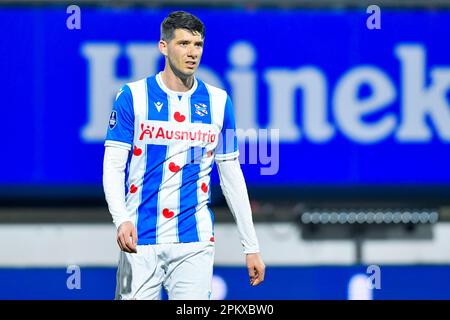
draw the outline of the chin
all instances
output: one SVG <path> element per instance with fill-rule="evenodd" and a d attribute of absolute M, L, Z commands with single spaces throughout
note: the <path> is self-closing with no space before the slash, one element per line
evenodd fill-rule
<path fill-rule="evenodd" d="M 196 69 L 186 69 L 184 73 L 188 76 L 191 76 L 195 73 Z"/>

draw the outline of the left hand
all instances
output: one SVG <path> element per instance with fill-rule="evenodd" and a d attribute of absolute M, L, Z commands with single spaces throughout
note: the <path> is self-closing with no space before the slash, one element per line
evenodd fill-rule
<path fill-rule="evenodd" d="M 246 255 L 246 262 L 250 279 L 250 282 L 251 286 L 256 286 L 260 284 L 260 283 L 264 281 L 265 271 L 265 265 L 259 253 L 252 253 Z"/>

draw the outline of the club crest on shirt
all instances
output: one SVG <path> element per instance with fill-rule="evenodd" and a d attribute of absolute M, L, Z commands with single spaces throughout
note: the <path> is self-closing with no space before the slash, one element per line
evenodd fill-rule
<path fill-rule="evenodd" d="M 195 113 L 202 117 L 209 113 L 207 111 L 207 106 L 205 104 L 201 103 L 197 103 L 193 105 L 196 108 Z"/>
<path fill-rule="evenodd" d="M 110 116 L 109 123 L 109 128 L 112 130 L 116 126 L 117 122 L 117 113 L 114 109 L 114 111 L 112 111 Z"/>

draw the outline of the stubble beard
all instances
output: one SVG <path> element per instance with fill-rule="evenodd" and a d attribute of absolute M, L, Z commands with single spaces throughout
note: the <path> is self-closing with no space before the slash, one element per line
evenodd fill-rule
<path fill-rule="evenodd" d="M 169 65 L 173 73 L 178 77 L 184 80 L 187 80 L 188 78 L 193 77 L 197 68 L 196 68 L 189 73 L 187 74 L 182 71 L 178 68 L 176 66 L 171 60 L 172 59 L 168 58 Z"/>

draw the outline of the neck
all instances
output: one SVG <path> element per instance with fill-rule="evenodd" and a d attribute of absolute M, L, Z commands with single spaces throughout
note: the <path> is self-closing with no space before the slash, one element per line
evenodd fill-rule
<path fill-rule="evenodd" d="M 191 89 L 194 83 L 194 77 L 193 75 L 185 78 L 183 77 L 177 76 L 170 67 L 166 65 L 162 73 L 162 79 L 166 87 L 173 91 L 182 92 L 183 92 L 187 91 Z"/>

